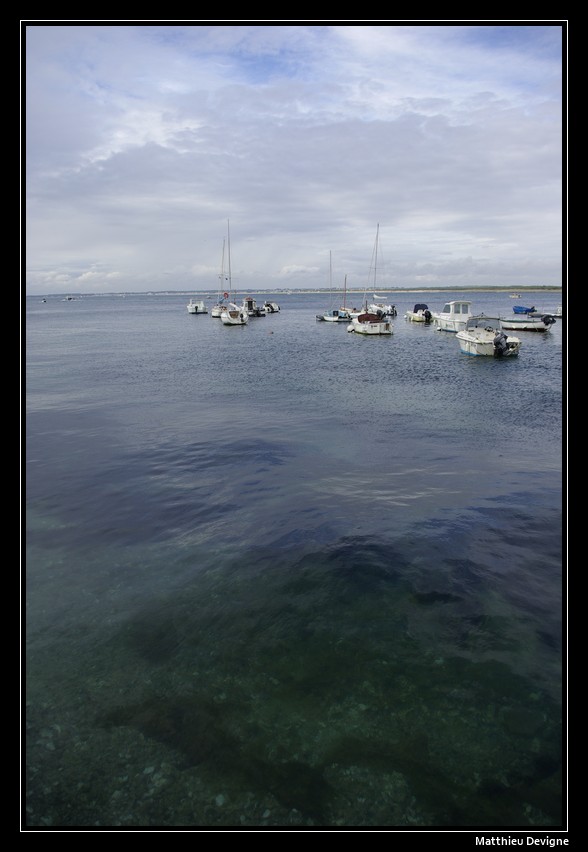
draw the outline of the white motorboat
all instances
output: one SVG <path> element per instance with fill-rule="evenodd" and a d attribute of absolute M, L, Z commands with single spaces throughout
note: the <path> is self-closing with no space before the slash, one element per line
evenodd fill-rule
<path fill-rule="evenodd" d="M 214 305 L 211 309 L 210 313 L 211 317 L 216 318 L 220 318 L 222 311 L 227 308 L 227 303 L 223 302 L 219 302 L 218 304 Z M 228 299 L 228 292 L 226 295 Z"/>
<path fill-rule="evenodd" d="M 468 321 L 472 316 L 471 310 L 470 310 L 472 302 L 463 300 L 454 300 L 446 303 L 441 311 L 432 314 L 433 320 L 438 330 L 450 332 L 454 333 L 464 329 Z"/>
<path fill-rule="evenodd" d="M 243 306 L 239 306 L 234 303 L 230 303 L 225 306 L 220 315 L 221 322 L 225 325 L 233 326 L 234 325 L 246 325 L 249 319 L 249 315 Z"/>
<path fill-rule="evenodd" d="M 393 331 L 391 321 L 381 312 L 375 313 L 367 311 L 352 318 L 351 322 L 347 327 L 347 331 L 365 335 L 391 335 Z"/>
<path fill-rule="evenodd" d="M 367 306 L 369 311 L 376 313 L 380 311 L 386 316 L 397 317 L 397 310 L 395 305 L 391 304 L 385 304 L 384 297 L 377 294 L 378 293 L 373 293 L 374 302 Z"/>
<path fill-rule="evenodd" d="M 424 303 L 415 303 L 413 310 L 410 310 L 405 313 L 405 319 L 412 322 L 420 322 L 430 324 L 432 320 L 432 314 L 428 307 L 428 305 Z"/>
<path fill-rule="evenodd" d="M 507 330 L 522 331 L 547 332 L 556 321 L 555 317 L 551 314 L 532 311 L 528 313 L 517 313 L 510 316 L 501 318 L 502 327 Z"/>
<path fill-rule="evenodd" d="M 351 318 L 349 312 L 341 309 L 332 309 L 334 310 L 327 311 L 323 314 L 317 314 L 315 318 L 319 321 L 334 322 L 349 322 Z"/>
<path fill-rule="evenodd" d="M 456 335 L 462 353 L 475 356 L 488 356 L 497 358 L 518 356 L 521 346 L 521 342 L 519 338 L 505 334 L 500 318 L 480 315 L 470 317 L 467 322 L 465 328 L 458 331 Z"/>
<path fill-rule="evenodd" d="M 265 317 L 266 313 L 265 309 L 258 306 L 256 301 L 252 296 L 248 296 L 243 299 L 242 307 L 247 313 L 249 317 Z"/>
<path fill-rule="evenodd" d="M 276 313 L 280 311 L 280 306 L 275 302 L 265 301 L 263 307 L 266 314 Z"/>
<path fill-rule="evenodd" d="M 207 314 L 208 310 L 203 300 L 190 299 L 190 300 L 186 307 L 187 307 L 188 313 L 193 314 Z"/>

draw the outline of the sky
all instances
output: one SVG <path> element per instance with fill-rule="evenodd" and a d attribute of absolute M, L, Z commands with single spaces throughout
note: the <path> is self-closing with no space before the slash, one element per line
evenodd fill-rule
<path fill-rule="evenodd" d="M 217 292 L 230 255 L 232 290 L 338 288 L 373 289 L 562 286 L 564 275 L 564 122 L 566 21 L 269 22 L 21 21 L 23 128 L 23 285 L 28 294 L 174 291 Z M 373 257 L 378 233 L 377 265 Z"/>

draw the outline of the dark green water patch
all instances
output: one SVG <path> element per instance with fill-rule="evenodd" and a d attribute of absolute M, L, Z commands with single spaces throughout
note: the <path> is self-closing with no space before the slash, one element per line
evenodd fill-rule
<path fill-rule="evenodd" d="M 340 738 L 329 749 L 325 757 L 328 762 L 345 765 L 354 764 L 380 772 L 401 772 L 406 778 L 410 788 L 419 803 L 431 816 L 430 827 L 443 826 L 520 826 L 529 824 L 528 808 L 530 804 L 545 813 L 550 825 L 561 826 L 561 778 L 557 770 L 546 777 L 534 774 L 522 777 L 508 784 L 492 779 L 483 780 L 477 785 L 453 778 L 436 763 L 429 746 L 429 738 L 425 735 L 418 735 L 396 742 L 378 742 L 347 736 Z"/>
<path fill-rule="evenodd" d="M 220 558 L 204 572 L 193 571 L 183 586 L 116 620 L 114 632 L 98 644 L 81 646 L 73 629 L 30 658 L 34 671 L 34 701 L 44 702 L 50 725 L 40 722 L 30 756 L 44 771 L 52 754 L 41 731 L 56 723 L 66 732 L 63 717 L 51 711 L 65 701 L 63 669 L 68 671 L 67 707 L 81 733 L 53 738 L 64 746 L 61 766 L 71 765 L 70 779 L 76 781 L 82 745 L 88 742 L 82 775 L 97 777 L 109 793 L 100 804 L 102 813 L 148 813 L 143 786 L 154 796 L 168 790 L 169 813 L 160 799 L 159 819 L 172 819 L 176 789 L 185 801 L 187 818 L 222 826 L 244 817 L 248 825 L 258 824 L 267 809 L 274 819 L 299 819 L 325 825 L 371 825 L 384 818 L 391 825 L 555 825 L 561 817 L 561 709 L 517 663 L 533 653 L 534 647 L 509 650 L 507 635 L 518 636 L 520 622 L 512 623 L 489 602 L 437 576 L 428 586 L 422 566 L 412 575 L 409 563 L 376 564 L 383 555 L 375 547 L 366 585 L 357 580 L 363 566 L 345 546 L 343 567 L 333 555 L 342 549 L 334 546 L 331 553 L 288 559 L 268 553 L 226 566 Z M 107 775 L 113 758 L 118 760 L 124 783 Z M 96 725 L 96 706 L 104 708 Z M 43 787 L 35 782 L 35 799 Z M 193 817 L 192 801 L 200 803 Z"/>
<path fill-rule="evenodd" d="M 455 603 L 461 601 L 463 597 L 448 593 L 432 590 L 427 592 L 415 592 L 413 596 L 414 600 L 418 603 L 428 605 L 440 603 Z"/>
<path fill-rule="evenodd" d="M 231 729 L 231 712 L 200 697 L 194 697 L 178 700 L 148 699 L 142 703 L 127 707 L 117 708 L 105 714 L 98 722 L 104 727 L 130 727 L 140 731 L 143 735 L 166 745 L 179 755 L 181 767 L 187 769 L 196 766 L 202 767 L 215 775 L 220 775 L 264 793 L 269 791 L 284 807 L 296 809 L 314 820 L 324 823 L 332 790 L 322 771 L 298 760 L 271 761 L 263 757 L 264 746 L 247 737 L 240 739 Z"/>

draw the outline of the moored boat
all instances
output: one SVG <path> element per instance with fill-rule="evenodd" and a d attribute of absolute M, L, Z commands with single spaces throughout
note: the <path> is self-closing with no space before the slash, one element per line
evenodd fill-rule
<path fill-rule="evenodd" d="M 246 310 L 241 306 L 239 306 L 234 303 L 230 303 L 224 307 L 220 315 L 221 322 L 225 325 L 245 325 L 248 323 L 249 317 Z"/>
<path fill-rule="evenodd" d="M 428 305 L 424 303 L 416 303 L 413 308 L 405 313 L 405 319 L 412 322 L 420 322 L 430 324 L 432 319 L 432 314 L 428 307 Z"/>
<path fill-rule="evenodd" d="M 316 315 L 316 321 L 337 322 L 348 322 L 351 318 L 348 311 L 344 308 L 335 309 L 334 307 L 322 313 Z M 332 293 L 332 254 L 330 251 L 329 256 L 329 288 Z"/>
<path fill-rule="evenodd" d="M 390 335 L 393 333 L 392 324 L 389 318 L 388 310 L 394 306 L 387 306 L 380 308 L 373 304 L 368 306 L 367 301 L 367 295 L 364 291 L 363 311 L 356 316 L 352 317 L 350 322 L 347 327 L 347 331 L 356 333 L 362 335 Z M 373 262 L 370 272 L 373 270 L 373 277 L 372 285 L 375 290 L 376 288 L 379 239 L 379 223 L 377 227 L 372 258 Z M 374 293 L 374 299 L 378 295 Z"/>
<path fill-rule="evenodd" d="M 351 318 L 349 312 L 341 309 L 331 309 L 333 310 L 327 311 L 323 314 L 317 314 L 315 318 L 319 321 L 336 322 L 348 322 Z"/>
<path fill-rule="evenodd" d="M 348 321 L 358 316 L 362 312 L 362 308 L 350 307 L 347 306 L 347 275 L 345 275 L 344 282 L 344 290 L 343 303 L 340 309 L 342 316 L 342 320 Z"/>
<path fill-rule="evenodd" d="M 212 307 L 210 313 L 211 317 L 216 318 L 220 318 L 222 313 L 227 307 L 228 303 L 220 301 Z M 228 298 L 229 294 L 227 292 L 224 298 Z"/>
<path fill-rule="evenodd" d="M 374 302 L 367 306 L 369 311 L 375 313 L 381 312 L 386 316 L 397 317 L 397 310 L 395 305 L 391 304 L 386 304 L 383 296 L 378 295 L 377 293 L 373 293 Z"/>
<path fill-rule="evenodd" d="M 229 223 L 227 220 L 227 236 L 229 257 L 228 276 L 225 272 L 225 239 L 223 242 L 221 264 L 221 269 L 219 275 L 219 287 L 217 299 L 217 303 L 211 308 L 210 314 L 212 318 L 220 318 L 223 311 L 227 309 L 229 301 L 231 298 L 231 280 L 230 257 L 230 236 Z M 228 283 L 228 292 L 226 289 Z"/>
<path fill-rule="evenodd" d="M 243 300 L 242 307 L 247 313 L 249 317 L 266 317 L 266 310 L 258 306 L 256 300 L 250 296 L 246 296 Z"/>
<path fill-rule="evenodd" d="M 188 313 L 193 314 L 207 314 L 208 312 L 204 301 L 191 298 L 187 306 Z"/>
<path fill-rule="evenodd" d="M 465 327 L 456 333 L 461 352 L 468 355 L 493 357 L 498 358 L 518 356 L 521 346 L 521 342 L 519 338 L 505 334 L 502 327 L 501 318 L 482 315 L 470 317 L 466 323 Z"/>
<path fill-rule="evenodd" d="M 463 300 L 453 300 L 446 303 L 440 312 L 433 312 L 432 316 L 435 324 L 440 331 L 445 331 L 455 333 L 466 328 L 467 321 L 472 317 L 471 308 L 471 302 Z"/>
<path fill-rule="evenodd" d="M 347 327 L 347 332 L 353 332 L 364 335 L 392 335 L 392 322 L 382 312 L 374 313 L 368 311 L 352 318 L 351 322 Z"/>
<path fill-rule="evenodd" d="M 542 332 L 548 332 L 557 319 L 551 314 L 541 314 L 533 311 L 533 313 L 515 314 L 512 316 L 501 318 L 502 327 L 507 330 Z"/>

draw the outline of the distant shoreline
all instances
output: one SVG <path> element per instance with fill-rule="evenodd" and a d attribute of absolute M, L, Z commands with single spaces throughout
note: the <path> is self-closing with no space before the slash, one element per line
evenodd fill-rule
<path fill-rule="evenodd" d="M 420 293 L 511 293 L 518 292 L 521 299 L 525 294 L 550 292 L 562 293 L 564 287 L 546 286 L 520 288 L 517 292 L 513 288 L 499 287 L 463 287 L 394 289 L 378 288 L 378 293 L 398 295 Z M 73 298 L 117 296 L 177 296 L 188 297 L 196 295 L 209 298 L 217 298 L 217 295 L 208 290 L 166 290 L 156 291 L 114 291 L 102 293 L 81 293 L 77 292 L 63 293 L 27 294 L 27 298 L 62 297 L 69 296 Z M 239 290 L 233 294 L 235 298 L 245 295 L 288 295 L 311 294 L 323 295 L 336 294 L 349 294 L 364 295 L 365 289 L 347 288 L 346 292 L 343 288 L 291 289 L 251 289 Z"/>

